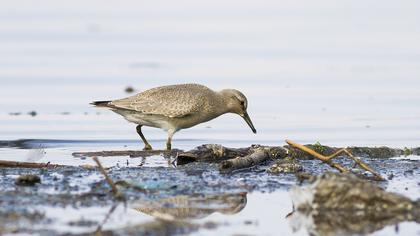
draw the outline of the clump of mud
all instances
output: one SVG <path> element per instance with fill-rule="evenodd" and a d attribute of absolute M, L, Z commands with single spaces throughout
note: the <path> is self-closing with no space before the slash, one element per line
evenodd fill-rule
<path fill-rule="evenodd" d="M 396 224 L 403 221 L 413 221 L 420 222 L 420 200 L 414 201 L 404 196 L 386 191 L 374 183 L 359 178 L 351 174 L 342 174 L 327 172 L 313 179 L 313 183 L 305 187 L 295 187 L 291 192 L 294 205 L 296 210 L 290 217 L 293 225 L 297 228 L 304 226 L 295 222 L 313 222 L 305 226 L 313 235 L 361 234 L 370 233 L 392 224 Z"/>
<path fill-rule="evenodd" d="M 297 162 L 296 160 L 289 158 L 285 158 L 285 159 L 277 161 L 271 167 L 267 169 L 267 172 L 272 174 L 287 173 L 295 173 L 303 171 L 303 169 L 302 165 Z"/>
<path fill-rule="evenodd" d="M 29 174 L 25 174 L 27 175 L 22 175 L 17 178 L 15 182 L 16 185 L 25 186 L 33 186 L 38 183 L 41 183 L 41 180 L 39 176 L 37 175 Z"/>

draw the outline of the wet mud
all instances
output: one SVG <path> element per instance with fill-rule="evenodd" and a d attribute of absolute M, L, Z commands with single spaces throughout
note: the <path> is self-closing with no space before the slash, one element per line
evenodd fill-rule
<path fill-rule="evenodd" d="M 286 159 L 270 158 L 248 168 L 228 172 L 220 171 L 220 164 L 209 157 L 204 161 L 191 161 L 182 165 L 169 165 L 165 167 L 111 167 L 106 171 L 126 198 L 125 202 L 116 201 L 108 184 L 101 173 L 95 168 L 60 166 L 52 168 L 0 168 L 0 201 L 1 205 L 0 216 L 0 233 L 40 233 L 44 234 L 91 233 L 95 232 L 137 235 L 187 234 L 205 229 L 216 229 L 220 227 L 228 227 L 219 222 L 205 221 L 206 217 L 212 214 L 233 215 L 240 213 L 247 206 L 247 196 L 252 193 L 267 192 L 288 191 L 301 183 L 302 170 L 313 179 L 332 169 L 320 161 L 306 158 L 296 158 Z M 295 215 L 314 218 L 308 232 L 314 227 L 322 233 L 337 230 L 353 233 L 373 232 L 387 225 L 414 220 L 413 216 L 398 211 L 382 214 L 382 203 L 368 211 L 367 217 L 351 220 L 352 225 L 336 222 L 334 226 L 328 225 L 322 220 L 326 211 L 316 208 L 317 215 L 310 210 L 297 207 Z M 403 160 L 392 158 L 363 158 L 369 165 L 384 176 L 394 176 L 391 180 L 376 182 L 358 178 L 340 179 L 342 188 L 354 186 L 361 181 L 359 185 L 384 193 L 382 189 L 406 181 L 417 181 L 417 186 L 407 191 L 418 192 L 411 197 L 418 198 L 420 161 Z M 82 211 L 94 208 L 110 209 L 107 213 L 93 219 L 82 218 L 65 222 L 67 229 L 61 229 L 57 226 L 61 216 L 48 213 L 47 209 L 66 208 L 70 207 Z M 112 217 L 115 207 L 131 214 L 145 215 L 151 219 L 116 227 L 107 227 L 107 218 Z M 29 185 L 17 184 L 23 176 L 39 176 L 39 181 Z M 323 200 L 316 200 L 332 206 L 337 206 L 340 202 L 327 197 L 335 194 L 326 192 Z M 335 211 L 333 219 L 326 222 L 344 221 L 349 218 L 341 211 Z M 340 206 L 349 206 L 361 199 L 348 197 L 348 203 Z M 350 164 L 350 160 L 338 157 L 337 162 L 344 165 Z M 91 158 L 77 153 L 73 158 Z M 402 197 L 397 200 L 409 202 L 408 197 Z M 169 154 L 167 162 L 174 162 L 173 158 Z M 360 169 L 353 172 L 364 174 Z M 156 158 L 152 154 L 146 158 Z M 371 201 L 375 202 L 378 198 L 374 197 Z M 303 185 L 312 186 L 304 181 Z M 159 154 L 165 157 L 165 151 Z M 329 188 L 321 188 L 327 192 Z M 419 207 L 417 203 L 411 207 Z M 291 195 L 292 201 L 296 199 Z M 361 229 L 350 230 L 357 227 Z M 292 222 L 291 227 L 296 227 Z"/>

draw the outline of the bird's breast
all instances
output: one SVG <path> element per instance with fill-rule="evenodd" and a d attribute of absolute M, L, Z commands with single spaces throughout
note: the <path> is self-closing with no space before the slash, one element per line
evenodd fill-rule
<path fill-rule="evenodd" d="M 195 113 L 187 116 L 176 118 L 174 118 L 174 123 L 177 128 L 178 126 L 178 129 L 182 129 L 189 128 L 196 125 L 209 121 L 219 116 L 224 113 L 215 113 L 202 112 L 198 113 Z"/>

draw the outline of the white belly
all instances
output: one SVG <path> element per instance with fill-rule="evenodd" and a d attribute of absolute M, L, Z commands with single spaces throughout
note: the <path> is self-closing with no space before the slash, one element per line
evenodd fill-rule
<path fill-rule="evenodd" d="M 166 131 L 171 130 L 177 130 L 171 122 L 170 118 L 166 118 L 166 117 L 160 115 L 156 115 L 142 114 L 142 113 L 123 110 L 112 110 L 115 112 L 123 116 L 127 121 L 141 125 L 158 128 L 162 129 Z"/>

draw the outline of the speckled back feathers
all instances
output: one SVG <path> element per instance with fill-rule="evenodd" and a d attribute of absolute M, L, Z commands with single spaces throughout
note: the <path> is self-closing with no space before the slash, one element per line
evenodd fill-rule
<path fill-rule="evenodd" d="M 220 95 L 205 86 L 197 84 L 182 84 L 178 85 L 172 85 L 159 87 L 150 89 L 130 97 L 116 100 L 110 102 L 109 105 L 113 107 L 118 108 L 137 111 L 145 114 L 162 115 L 168 117 L 182 117 L 204 110 L 209 110 L 214 105 L 218 105 L 212 103 L 221 103 Z"/>

